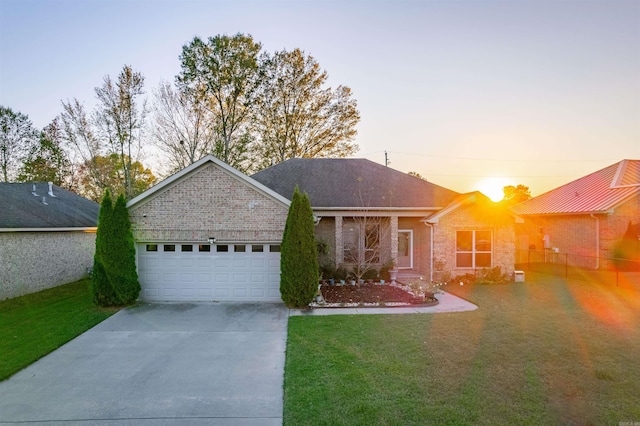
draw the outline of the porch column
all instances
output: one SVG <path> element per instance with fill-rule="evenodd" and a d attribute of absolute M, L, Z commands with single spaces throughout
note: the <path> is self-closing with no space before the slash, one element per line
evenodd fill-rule
<path fill-rule="evenodd" d="M 335 263 L 336 267 L 337 267 L 344 262 L 343 232 L 342 216 L 336 216 L 335 219 Z"/>
<path fill-rule="evenodd" d="M 398 261 L 397 260 L 398 254 L 398 216 L 393 214 L 390 218 L 391 242 L 391 259 Z"/>

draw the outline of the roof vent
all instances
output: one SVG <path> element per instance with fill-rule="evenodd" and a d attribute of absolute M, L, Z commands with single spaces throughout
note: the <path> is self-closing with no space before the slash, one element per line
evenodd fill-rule
<path fill-rule="evenodd" d="M 48 205 L 47 200 L 46 202 L 46 198 L 44 195 L 42 198 L 42 204 L 44 205 Z"/>
<path fill-rule="evenodd" d="M 48 192 L 49 196 L 53 197 L 57 197 L 53 194 L 53 184 L 52 182 L 48 182 L 49 189 Z"/>
<path fill-rule="evenodd" d="M 36 184 L 34 183 L 32 187 L 32 195 L 37 196 L 39 195 L 36 192 Z"/>

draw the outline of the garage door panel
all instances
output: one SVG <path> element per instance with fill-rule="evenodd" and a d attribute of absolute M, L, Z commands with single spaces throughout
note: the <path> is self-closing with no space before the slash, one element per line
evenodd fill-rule
<path fill-rule="evenodd" d="M 208 288 L 198 288 L 198 292 L 197 293 L 198 297 L 202 298 L 209 299 L 212 297 L 212 293 L 213 295 L 212 289 Z"/>
<path fill-rule="evenodd" d="M 261 273 L 261 274 L 254 273 L 252 274 L 251 275 L 251 283 L 262 283 L 266 282 L 266 279 L 265 274 Z"/>
<path fill-rule="evenodd" d="M 153 301 L 241 301 L 280 300 L 279 284 L 280 274 L 280 253 L 262 252 L 234 252 L 233 248 L 228 252 L 217 252 L 214 245 L 211 252 L 201 252 L 197 250 L 181 252 L 181 243 L 175 242 L 176 251 L 163 251 L 163 245 L 173 245 L 173 243 L 158 244 L 159 251 L 147 253 L 145 244 L 138 245 L 138 271 L 142 288 L 141 296 L 146 300 Z"/>
<path fill-rule="evenodd" d="M 249 266 L 250 259 L 244 254 L 241 255 L 233 258 L 233 267 L 238 268 L 245 268 Z"/>
<path fill-rule="evenodd" d="M 247 289 L 245 288 L 234 288 L 232 292 L 233 296 L 241 299 L 246 299 L 247 297 Z"/>

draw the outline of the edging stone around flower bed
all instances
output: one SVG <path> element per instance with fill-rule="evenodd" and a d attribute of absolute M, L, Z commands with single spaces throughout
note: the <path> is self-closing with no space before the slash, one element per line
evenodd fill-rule
<path fill-rule="evenodd" d="M 419 306 L 425 307 L 434 306 L 439 303 L 438 299 L 433 295 L 425 296 L 421 294 L 417 294 L 413 293 L 410 287 L 396 283 L 386 284 L 372 283 L 367 283 L 352 285 L 348 284 L 344 285 L 337 285 L 321 284 L 319 289 L 323 297 L 317 297 L 309 306 L 313 308 L 363 307 L 396 307 Z"/>

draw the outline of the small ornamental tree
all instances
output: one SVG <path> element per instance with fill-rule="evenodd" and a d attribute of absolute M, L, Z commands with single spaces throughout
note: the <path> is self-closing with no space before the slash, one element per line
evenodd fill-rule
<path fill-rule="evenodd" d="M 288 214 L 281 247 L 281 275 L 280 290 L 282 299 L 288 307 L 303 307 L 308 305 L 313 299 L 317 291 L 318 283 L 318 260 L 317 249 L 314 231 L 314 219 L 309 199 L 306 193 L 301 195 L 297 186 L 296 186 Z"/>
<path fill-rule="evenodd" d="M 111 224 L 113 213 L 113 206 L 109 191 L 106 190 L 100 207 L 98 222 L 98 227 L 96 235 L 96 248 L 94 256 L 94 262 L 92 274 L 91 288 L 93 296 L 94 303 L 100 306 L 111 306 L 118 305 L 118 299 L 108 277 L 105 266 L 104 261 L 105 256 L 108 251 L 107 242 L 112 239 L 112 235 L 113 228 Z"/>

